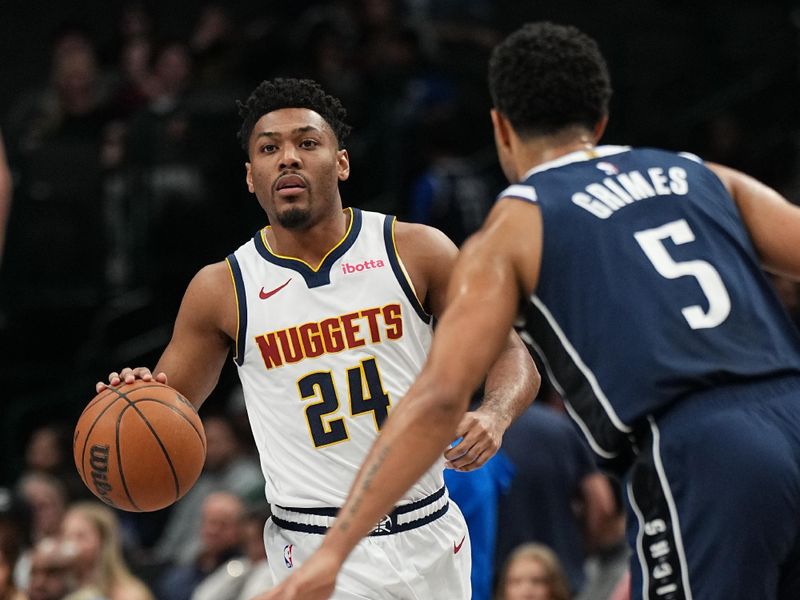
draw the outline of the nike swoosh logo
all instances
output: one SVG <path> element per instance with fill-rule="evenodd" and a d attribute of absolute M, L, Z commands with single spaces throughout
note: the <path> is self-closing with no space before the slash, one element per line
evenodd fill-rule
<path fill-rule="evenodd" d="M 286 281 L 286 282 L 274 289 L 269 291 L 265 291 L 263 287 L 261 289 L 258 296 L 262 299 L 266 299 L 272 296 L 284 288 L 291 281 L 291 277 L 290 279 Z"/>
<path fill-rule="evenodd" d="M 457 545 L 454 541 L 453 546 L 453 550 L 454 554 L 458 554 L 461 549 L 465 540 L 465 534 Z"/>

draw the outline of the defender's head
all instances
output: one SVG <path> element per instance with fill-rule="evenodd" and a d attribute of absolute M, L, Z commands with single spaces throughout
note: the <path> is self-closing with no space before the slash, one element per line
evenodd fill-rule
<path fill-rule="evenodd" d="M 606 64 L 594 40 L 574 27 L 557 25 L 549 22 L 527 23 L 511 34 L 493 50 L 489 65 L 489 87 L 495 109 L 507 118 L 520 138 L 556 134 L 567 128 L 580 127 L 592 132 L 600 121 L 606 117 L 612 90 Z"/>

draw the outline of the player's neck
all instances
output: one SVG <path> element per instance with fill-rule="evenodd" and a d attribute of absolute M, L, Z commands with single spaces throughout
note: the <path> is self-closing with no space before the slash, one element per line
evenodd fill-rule
<path fill-rule="evenodd" d="M 522 178 L 530 170 L 540 165 L 554 160 L 577 151 L 592 151 L 595 147 L 595 139 L 585 130 L 579 129 L 548 136 L 538 136 L 524 140 L 518 149 L 516 162 L 518 178 Z"/>
<path fill-rule="evenodd" d="M 266 234 L 267 241 L 272 252 L 281 256 L 286 256 L 299 259 L 314 267 L 318 266 L 331 249 L 341 242 L 350 227 L 351 210 L 345 209 L 338 209 L 307 229 L 288 229 L 279 225 L 268 228 Z"/>

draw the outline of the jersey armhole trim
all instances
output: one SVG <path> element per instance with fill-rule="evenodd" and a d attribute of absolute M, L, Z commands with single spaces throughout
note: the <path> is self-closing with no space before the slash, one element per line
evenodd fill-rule
<path fill-rule="evenodd" d="M 238 366 L 242 366 L 244 361 L 245 347 L 245 339 L 247 328 L 247 308 L 244 284 L 240 266 L 235 256 L 232 254 L 226 258 L 233 284 L 237 310 L 237 328 L 233 360 Z"/>
<path fill-rule="evenodd" d="M 505 189 L 497 196 L 497 200 L 508 198 L 522 200 L 535 204 L 538 204 L 538 197 L 535 189 L 532 185 L 522 184 L 514 184 L 509 186 Z"/>
<path fill-rule="evenodd" d="M 428 325 L 431 321 L 431 316 L 425 310 L 416 294 L 409 276 L 401 260 L 397 249 L 395 237 L 395 230 L 396 217 L 387 215 L 384 220 L 384 225 L 383 230 L 387 256 L 395 276 L 401 287 L 415 311 L 422 321 Z"/>

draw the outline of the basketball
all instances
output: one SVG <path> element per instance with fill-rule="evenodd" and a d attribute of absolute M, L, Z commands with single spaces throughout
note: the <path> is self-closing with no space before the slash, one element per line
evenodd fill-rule
<path fill-rule="evenodd" d="M 76 424 L 73 441 L 73 450 L 76 467 L 84 483 L 101 500 L 112 507 L 133 512 L 150 512 L 169 506 L 180 498 L 194 485 L 203 467 L 206 453 L 206 437 L 200 417 L 191 403 L 173 388 L 157 382 L 137 380 L 133 383 L 107 388 L 96 395 L 84 409 Z"/>

